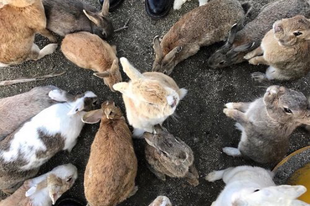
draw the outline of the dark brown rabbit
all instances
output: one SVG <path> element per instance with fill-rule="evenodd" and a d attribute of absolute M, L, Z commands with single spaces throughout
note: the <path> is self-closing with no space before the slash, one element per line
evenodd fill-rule
<path fill-rule="evenodd" d="M 81 31 L 86 31 L 97 35 L 105 39 L 109 37 L 113 34 L 114 30 L 111 21 L 107 17 L 109 13 L 109 0 L 105 1 L 100 12 L 94 7 L 90 5 L 79 0 L 43 0 L 43 4 L 44 6 L 47 19 L 47 29 L 61 36 L 65 36 L 67 34 L 76 32 Z"/>

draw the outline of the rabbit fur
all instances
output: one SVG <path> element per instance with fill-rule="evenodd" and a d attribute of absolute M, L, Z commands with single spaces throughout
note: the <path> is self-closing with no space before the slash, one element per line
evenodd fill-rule
<path fill-rule="evenodd" d="M 249 52 L 255 49 L 260 45 L 261 41 L 266 33 L 271 29 L 274 22 L 280 19 L 293 17 L 298 14 L 306 15 L 310 15 L 310 4 L 309 0 L 277 0 L 269 3 L 265 5 L 255 19 L 245 25 L 242 29 L 238 31 L 238 27 L 232 27 L 228 38 L 224 46 L 219 49 L 210 57 L 208 61 L 208 65 L 213 68 L 221 68 L 230 66 L 245 61 L 244 56 Z"/>
<path fill-rule="evenodd" d="M 49 44 L 41 50 L 39 48 L 34 42 L 35 33 L 38 33 L 48 38 L 51 41 L 55 43 L 56 39 L 46 28 L 46 19 L 44 9 L 41 0 L 8 0 L 4 1 L 2 0 L 0 6 L 0 46 L 0 67 L 6 67 L 15 64 L 19 64 L 29 60 L 37 60 L 42 58 L 46 55 L 53 53 L 57 49 L 57 44 Z"/>
<path fill-rule="evenodd" d="M 172 205 L 168 197 L 164 196 L 159 196 L 148 206 L 172 206 Z"/>
<path fill-rule="evenodd" d="M 7 194 L 11 194 L 13 192 L 27 179 L 35 176 L 38 171 L 40 166 L 46 162 L 59 151 L 63 150 L 67 150 L 70 152 L 75 145 L 84 124 L 81 119 L 86 110 L 90 110 L 93 103 L 96 99 L 96 95 L 91 92 L 87 92 L 81 95 L 77 95 L 73 101 L 66 101 L 65 97 L 59 90 L 53 90 L 48 93 L 50 97 L 58 101 L 64 101 L 66 102 L 55 104 L 43 110 L 15 131 L 0 142 L 0 190 Z"/>
<path fill-rule="evenodd" d="M 166 129 L 156 124 L 155 129 L 155 134 L 148 133 L 144 133 L 144 138 L 148 143 L 145 147 L 145 151 L 146 159 L 152 172 L 160 179 L 164 181 L 166 180 L 166 175 L 172 177 L 181 178 L 185 178 L 190 185 L 197 186 L 199 183 L 199 175 L 195 167 L 194 162 L 194 157 L 193 152 L 189 146 L 184 142 L 178 138 L 169 133 Z"/>
<path fill-rule="evenodd" d="M 285 185 L 276 186 L 272 179 L 273 179 L 273 173 L 269 171 L 259 167 L 245 166 L 238 166 L 240 167 L 228 168 L 224 170 L 214 171 L 208 174 L 206 178 L 207 181 L 212 182 L 222 179 L 226 185 L 224 189 L 220 194 L 215 202 L 213 202 L 211 206 L 308 206 L 310 205 L 298 200 L 296 199 L 307 191 L 304 186 L 298 185 L 297 186 Z"/>
<path fill-rule="evenodd" d="M 280 20 L 274 23 L 273 29 L 268 32 L 263 39 L 260 47 L 253 51 L 247 54 L 244 58 L 249 60 L 249 64 L 260 65 L 258 64 L 270 65 L 265 74 L 258 72 L 253 73 L 252 76 L 255 80 L 261 81 L 266 80 L 294 80 L 305 76 L 310 70 L 310 20 L 301 15 L 298 15 L 294 17 Z"/>
<path fill-rule="evenodd" d="M 86 31 L 95 34 L 104 39 L 108 38 L 113 35 L 114 30 L 113 26 L 111 22 L 108 18 L 109 12 L 109 1 L 105 1 L 100 12 L 94 7 L 86 3 L 79 0 L 43 0 L 45 11 L 47 18 L 47 29 L 61 36 L 65 36 L 67 34 L 73 33 L 81 31 Z"/>
<path fill-rule="evenodd" d="M 64 193 L 72 187 L 74 183 L 77 178 L 77 169 L 74 165 L 70 164 L 65 164 L 67 165 L 62 165 L 55 168 L 53 170 L 38 177 L 25 181 L 23 185 L 16 191 L 10 196 L 4 200 L 0 201 L 0 206 L 30 206 L 49 206 L 54 205 L 58 198 Z"/>
<path fill-rule="evenodd" d="M 227 103 L 224 112 L 227 116 L 237 121 L 236 126 L 242 133 L 238 148 L 225 147 L 223 150 L 226 154 L 233 156 L 244 156 L 260 163 L 269 163 L 276 164 L 286 155 L 289 145 L 289 136 L 295 129 L 297 127 L 303 124 L 310 124 L 310 113 L 308 99 L 301 93 L 281 86 L 270 86 L 266 91 L 263 97 L 251 102 L 247 102 Z"/>
<path fill-rule="evenodd" d="M 101 119 L 100 127 L 91 146 L 90 156 L 87 164 L 84 176 L 84 192 L 89 206 L 115 206 L 134 194 L 138 190 L 135 186 L 135 179 L 137 172 L 137 159 L 133 147 L 132 136 L 124 117 L 119 107 L 116 107 L 114 102 L 107 101 L 102 104 L 101 109 L 88 112 L 83 117 L 83 122 L 90 124 L 98 123 Z"/>
<path fill-rule="evenodd" d="M 146 72 L 142 74 L 129 63 L 127 59 L 123 57 L 120 61 L 124 71 L 131 80 L 128 82 L 121 82 L 113 85 L 114 90 L 121 92 L 122 94 L 126 109 L 127 118 L 129 122 L 135 129 L 134 136 L 141 136 L 144 131 L 152 133 L 154 125 L 161 124 L 171 115 L 173 114 L 180 100 L 184 98 L 187 92 L 184 88 L 180 89 L 172 78 L 162 73 L 154 72 Z"/>
<path fill-rule="evenodd" d="M 153 65 L 153 71 L 159 72 L 163 72 L 169 75 L 175 66 L 180 62 L 197 53 L 202 46 L 207 46 L 217 42 L 225 40 L 232 25 L 244 19 L 246 13 L 251 6 L 247 3 L 242 6 L 238 0 L 213 0 L 203 6 L 198 7 L 185 14 L 179 21 L 174 24 L 171 28 L 164 36 L 160 43 L 158 36 L 154 38 L 153 46 L 155 53 L 155 59 Z"/>
<path fill-rule="evenodd" d="M 116 55 L 116 46 L 111 46 L 105 41 L 100 38 L 96 35 L 86 32 L 79 32 L 77 33 L 69 34 L 65 36 L 64 40 L 62 41 L 61 50 L 66 57 L 68 59 L 80 67 L 87 69 L 91 69 L 96 72 L 94 75 L 100 78 L 103 78 L 105 84 L 113 91 L 114 91 L 112 86 L 116 83 L 122 81 L 122 77 L 119 70 L 118 59 Z"/>

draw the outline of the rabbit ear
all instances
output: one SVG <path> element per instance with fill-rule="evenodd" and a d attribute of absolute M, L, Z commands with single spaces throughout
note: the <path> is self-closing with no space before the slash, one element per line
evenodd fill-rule
<path fill-rule="evenodd" d="M 102 6 L 102 9 L 100 15 L 103 16 L 108 16 L 109 12 L 110 2 L 110 0 L 104 0 L 104 2 Z"/>
<path fill-rule="evenodd" d="M 233 51 L 238 52 L 246 52 L 250 50 L 255 44 L 255 42 L 250 42 L 252 43 L 245 44 L 238 46 L 237 47 L 233 49 Z"/>
<path fill-rule="evenodd" d="M 94 110 L 86 113 L 82 118 L 82 122 L 89 124 L 93 124 L 98 123 L 101 119 L 103 115 L 103 113 L 102 109 L 97 109 L 99 110 Z"/>
<path fill-rule="evenodd" d="M 121 56 L 120 61 L 124 71 L 131 80 L 142 78 L 143 78 L 143 76 L 137 69 L 132 66 L 126 58 L 122 57 Z"/>
<path fill-rule="evenodd" d="M 295 186 L 287 185 L 282 185 L 274 188 L 276 191 L 282 193 L 284 198 L 285 197 L 291 199 L 295 199 L 297 198 L 306 192 L 307 189 L 304 186 L 300 185 Z"/>
<path fill-rule="evenodd" d="M 129 84 L 126 82 L 119 82 L 121 83 L 117 83 L 113 85 L 113 89 L 122 93 L 123 94 L 129 93 L 128 92 Z"/>
<path fill-rule="evenodd" d="M 84 98 L 80 98 L 82 99 L 78 99 L 73 107 L 68 113 L 68 115 L 73 115 L 80 111 L 82 111 L 84 108 Z"/>
<path fill-rule="evenodd" d="M 94 73 L 93 74 L 93 75 L 99 78 L 103 78 L 110 77 L 110 72 L 108 71 L 104 71 L 106 72 L 102 72 L 98 73 L 100 72 Z"/>
<path fill-rule="evenodd" d="M 231 29 L 228 36 L 225 46 L 230 47 L 231 47 L 231 46 L 233 43 L 235 39 L 236 34 L 238 30 L 238 25 L 236 22 L 231 28 Z"/>
<path fill-rule="evenodd" d="M 95 24 L 98 25 L 100 25 L 100 19 L 97 14 L 93 13 L 94 12 L 86 11 L 84 8 L 83 11 L 87 18 Z"/>

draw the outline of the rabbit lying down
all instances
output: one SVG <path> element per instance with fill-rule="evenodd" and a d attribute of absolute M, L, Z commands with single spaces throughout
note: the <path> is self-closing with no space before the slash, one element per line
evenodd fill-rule
<path fill-rule="evenodd" d="M 91 92 L 86 92 L 81 95 L 67 99 L 68 95 L 64 95 L 62 91 L 58 90 L 53 90 L 48 93 L 51 99 L 62 102 L 53 105 L 43 110 L 10 135 L 0 142 L 0 190 L 7 194 L 11 194 L 13 192 L 26 180 L 36 175 L 40 166 L 46 162 L 59 151 L 64 150 L 71 151 L 75 144 L 84 124 L 81 120 L 81 118 L 85 113 L 85 111 L 90 110 L 94 101 L 96 101 L 96 95 Z"/>
<path fill-rule="evenodd" d="M 23 185 L 13 194 L 4 200 L 0 201 L 0 206 L 49 206 L 54 205 L 58 198 L 64 193 L 72 187 L 75 182 L 77 178 L 77 169 L 74 165 L 70 164 L 65 164 L 67 165 L 62 165 L 55 168 L 51 171 L 38 177 L 25 181 Z"/>
<path fill-rule="evenodd" d="M 295 186 L 287 185 L 282 185 L 276 186 L 272 179 L 273 179 L 273 174 L 272 172 L 259 167 L 245 166 L 238 166 L 240 167 L 228 168 L 224 170 L 210 172 L 205 179 L 210 182 L 213 182 L 217 180 L 223 179 L 226 185 L 224 189 L 220 194 L 217 199 L 217 200 L 212 203 L 212 206 L 309 206 L 309 204 L 296 199 L 301 195 L 306 192 L 306 187 L 299 185 Z"/>

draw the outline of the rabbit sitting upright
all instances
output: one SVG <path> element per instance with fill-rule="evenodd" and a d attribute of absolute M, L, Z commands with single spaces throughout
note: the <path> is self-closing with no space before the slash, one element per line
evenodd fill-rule
<path fill-rule="evenodd" d="M 273 179 L 273 173 L 269 171 L 259 167 L 245 166 L 240 166 L 233 168 L 228 168 L 224 170 L 214 171 L 208 174 L 206 178 L 207 181 L 212 182 L 222 179 L 226 185 L 223 191 L 221 192 L 216 201 L 213 202 L 211 206 L 309 206 L 309 204 L 296 199 L 307 191 L 304 186 L 298 185 L 297 186 L 285 185 L 276 186 L 272 179 Z"/>
<path fill-rule="evenodd" d="M 97 35 L 102 38 L 106 39 L 112 35 L 114 31 L 113 26 L 111 22 L 107 17 L 109 13 L 109 0 L 105 1 L 100 12 L 94 7 L 86 3 L 79 0 L 43 0 L 43 4 L 45 8 L 46 18 L 47 16 L 47 29 L 61 36 L 65 36 L 67 34 L 73 33 L 81 31 L 86 31 Z"/>
<path fill-rule="evenodd" d="M 10 196 L 4 200 L 0 201 L 0 206 L 49 206 L 54 205 L 58 198 L 64 193 L 72 187 L 75 182 L 77 178 L 77 169 L 74 165 L 70 164 L 65 164 L 67 165 L 62 165 L 55 168 L 51 171 L 38 177 L 25 181 L 23 185 L 16 191 Z"/>
<path fill-rule="evenodd" d="M 131 80 L 130 82 L 121 82 L 113 85 L 114 90 L 121 92 L 122 94 L 126 109 L 127 117 L 129 124 L 135 128 L 134 136 L 141 136 L 144 131 L 152 133 L 154 125 L 161 124 L 171 115 L 173 114 L 180 100 L 183 99 L 187 92 L 184 88 L 180 89 L 172 78 L 162 73 L 154 72 L 146 72 L 142 74 L 130 64 L 126 58 L 119 58 L 124 71 Z"/>
<path fill-rule="evenodd" d="M 241 139 L 237 148 L 226 147 L 222 150 L 227 154 L 233 156 L 245 156 L 259 163 L 271 163 L 276 164 L 286 155 L 289 145 L 289 137 L 296 127 L 302 124 L 310 124 L 310 108 L 306 97 L 301 93 L 293 90 L 278 86 L 270 86 L 263 97 L 250 102 L 227 103 L 224 112 L 227 116 L 237 121 L 236 127 L 242 131 Z"/>
<path fill-rule="evenodd" d="M 10 194 L 16 190 L 25 180 L 30 178 L 37 174 L 40 166 L 46 162 L 59 151 L 64 150 L 71 151 L 75 144 L 84 124 L 81 120 L 85 110 L 90 110 L 94 101 L 96 101 L 96 95 L 90 91 L 69 100 L 66 99 L 62 92 L 58 90 L 53 90 L 49 92 L 49 96 L 53 99 L 62 102 L 53 105 L 43 110 L 24 124 L 18 129 L 0 142 L 0 190 L 7 194 Z"/>
<path fill-rule="evenodd" d="M 148 161 L 151 171 L 160 179 L 164 181 L 166 180 L 166 175 L 172 177 L 181 178 L 185 178 L 190 185 L 197 186 L 199 183 L 199 176 L 194 164 L 194 157 L 193 152 L 189 146 L 184 142 L 178 138 L 169 133 L 166 129 L 156 124 L 155 129 L 155 134 L 147 133 L 144 134 L 144 137 L 148 144 L 146 145 L 145 150 L 146 160 Z"/>
<path fill-rule="evenodd" d="M 265 80 L 271 80 L 275 79 L 280 80 L 294 80 L 305 76 L 310 70 L 310 20 L 301 15 L 298 15 L 292 18 L 284 19 L 274 22 L 273 29 L 268 32 L 263 39 L 260 47 L 253 51 L 247 54 L 244 58 L 248 60 L 250 64 L 258 65 L 263 64 L 269 66 L 265 74 L 258 72 L 253 73 L 252 77 L 256 80 L 260 81 Z"/>

